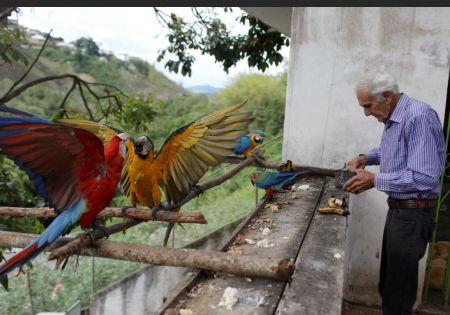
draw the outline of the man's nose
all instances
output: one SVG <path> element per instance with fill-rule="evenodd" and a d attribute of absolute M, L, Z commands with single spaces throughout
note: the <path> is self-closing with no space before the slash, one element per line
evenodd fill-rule
<path fill-rule="evenodd" d="M 364 114 L 367 116 L 371 115 L 371 113 L 370 109 L 366 108 L 364 108 Z"/>

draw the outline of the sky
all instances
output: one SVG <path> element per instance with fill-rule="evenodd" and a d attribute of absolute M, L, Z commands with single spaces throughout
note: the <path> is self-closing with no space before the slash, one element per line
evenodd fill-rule
<path fill-rule="evenodd" d="M 21 7 L 21 13 L 17 15 L 13 14 L 12 18 L 18 18 L 19 23 L 27 27 L 45 32 L 52 30 L 52 37 L 62 37 L 67 43 L 82 37 L 91 37 L 104 50 L 111 51 L 119 57 L 124 55 L 139 57 L 147 61 L 172 80 L 186 87 L 201 85 L 209 85 L 219 88 L 226 86 L 237 75 L 243 73 L 262 73 L 255 68 L 249 68 L 246 60 L 240 61 L 237 66 L 229 69 L 229 75 L 224 72 L 221 64 L 215 62 L 213 57 L 194 52 L 196 61 L 192 68 L 192 76 L 190 77 L 168 72 L 164 67 L 164 59 L 161 63 L 156 61 L 159 49 L 167 48 L 168 44 L 166 37 L 167 32 L 157 20 L 153 8 L 149 7 L 139 8 L 110 8 L 80 7 L 76 8 L 60 7 L 56 8 L 42 7 Z M 234 20 L 243 12 L 238 8 L 234 8 L 232 14 L 222 13 L 220 17 L 234 32 L 241 33 L 245 31 L 245 27 Z M 190 8 L 186 7 L 166 8 L 159 8 L 167 13 L 173 12 L 189 20 L 193 19 Z M 275 75 L 284 70 L 285 65 L 281 64 L 277 66 L 272 66 L 264 73 Z M 289 47 L 284 47 L 281 53 L 287 61 L 289 53 Z"/>

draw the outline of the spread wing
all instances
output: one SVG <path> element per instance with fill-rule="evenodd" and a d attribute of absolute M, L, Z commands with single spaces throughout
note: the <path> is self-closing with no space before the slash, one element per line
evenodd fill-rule
<path fill-rule="evenodd" d="M 157 171 L 158 181 L 165 192 L 166 198 L 168 203 L 177 202 L 184 198 L 188 193 L 193 185 L 195 185 L 207 171 L 209 166 L 213 166 L 217 165 L 223 161 L 225 157 L 233 153 L 233 149 L 238 143 L 235 139 L 245 134 L 249 124 L 254 118 L 251 112 L 237 113 L 231 113 L 242 107 L 245 102 L 243 102 L 213 113 L 191 123 L 181 127 L 170 135 L 155 158 L 154 164 Z"/>
<path fill-rule="evenodd" d="M 91 133 L 82 129 L 60 126 L 31 115 L 18 117 L 0 115 L 0 143 L 1 153 L 6 155 L 16 163 L 21 169 L 25 170 L 34 183 L 38 192 L 50 206 L 61 212 L 71 207 L 82 198 L 83 191 L 79 186 L 86 180 L 92 180 L 104 165 L 104 148 L 101 140 Z M 0 114 L 7 112 L 14 113 L 10 110 L 6 110 L 7 106 L 0 106 Z"/>
<path fill-rule="evenodd" d="M 130 179 L 128 175 L 128 171 L 130 164 L 133 159 L 135 154 L 133 142 L 129 139 L 125 142 L 126 146 L 126 153 L 122 169 L 120 183 L 121 189 L 125 196 L 129 197 L 130 195 Z"/>
<path fill-rule="evenodd" d="M 124 131 L 108 125 L 100 123 L 87 120 L 79 119 L 59 119 L 56 123 L 63 125 L 83 129 L 88 131 L 95 135 L 102 140 L 103 144 L 108 143 L 114 135 L 125 132 Z"/>

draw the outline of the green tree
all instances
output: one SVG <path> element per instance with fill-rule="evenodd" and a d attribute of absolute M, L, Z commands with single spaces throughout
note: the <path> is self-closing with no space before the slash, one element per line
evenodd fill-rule
<path fill-rule="evenodd" d="M 231 85 L 219 92 L 213 102 L 224 103 L 236 103 L 244 100 L 248 100 L 246 107 L 253 110 L 256 118 L 252 124 L 252 128 L 259 129 L 263 129 L 271 135 L 275 135 L 282 131 L 284 122 L 284 112 L 287 75 L 288 74 L 284 73 L 278 76 L 272 76 L 260 74 L 243 74 L 236 77 Z"/>
<path fill-rule="evenodd" d="M 200 9 L 193 7 L 192 12 L 195 18 L 195 22 L 189 22 L 173 13 L 167 14 L 157 8 L 153 8 L 162 25 L 168 28 L 169 32 L 167 36 L 170 45 L 159 52 L 158 61 L 167 59 L 165 66 L 170 71 L 184 75 L 192 76 L 192 66 L 195 61 L 192 51 L 197 51 L 214 57 L 216 61 L 222 64 L 224 71 L 228 72 L 229 68 L 236 65 L 238 61 L 246 59 L 250 67 L 255 67 L 264 72 L 271 65 L 277 65 L 281 63 L 283 58 L 279 51 L 285 46 L 289 46 L 289 39 L 285 36 L 256 18 L 245 13 L 237 18 L 238 22 L 249 26 L 246 34 L 234 35 L 219 17 L 217 11 L 232 12 L 232 8 L 227 7 L 220 9 L 211 8 Z"/>
<path fill-rule="evenodd" d="M 89 55 L 92 56 L 100 56 L 100 49 L 98 45 L 92 38 L 88 37 L 81 37 L 74 42 L 74 46 L 83 54 Z"/>
<path fill-rule="evenodd" d="M 136 71 L 145 77 L 147 77 L 149 73 L 150 69 L 150 64 L 146 61 L 140 58 L 136 57 L 130 57 L 128 61 L 128 62 L 132 67 L 131 71 L 132 70 Z"/>

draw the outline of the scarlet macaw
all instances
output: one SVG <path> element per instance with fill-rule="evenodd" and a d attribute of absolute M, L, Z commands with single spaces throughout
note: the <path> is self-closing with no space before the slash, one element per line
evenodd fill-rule
<path fill-rule="evenodd" d="M 256 146 L 262 143 L 263 143 L 264 139 L 263 135 L 263 131 L 259 130 L 254 130 L 251 134 L 249 131 L 249 133 L 242 136 L 236 139 L 239 143 L 233 150 L 235 154 L 243 154 L 248 157 L 252 154 L 251 153 Z"/>
<path fill-rule="evenodd" d="M 48 205 L 59 213 L 49 226 L 33 241 L 21 251 L 0 266 L 0 277 L 5 275 L 13 269 L 22 265 L 35 257 L 42 251 L 53 243 L 58 237 L 67 232 L 77 223 L 84 229 L 93 224 L 98 213 L 110 203 L 115 194 L 120 177 L 126 150 L 124 141 L 128 140 L 128 134 L 111 134 L 108 143 L 104 146 L 101 139 L 90 132 L 83 129 L 60 125 L 4 105 L 0 105 L 0 144 L 1 152 L 27 173 L 34 183 L 39 194 L 44 198 Z M 6 116 L 5 112 L 13 115 Z"/>

